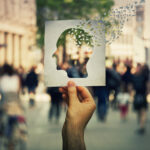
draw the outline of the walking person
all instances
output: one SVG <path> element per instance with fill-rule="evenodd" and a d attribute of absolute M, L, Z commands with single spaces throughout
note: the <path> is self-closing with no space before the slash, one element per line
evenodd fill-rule
<path fill-rule="evenodd" d="M 24 111 L 22 106 L 21 103 L 20 103 L 13 101 L 14 102 L 7 103 L 5 107 L 6 108 L 7 118 L 7 125 L 5 130 L 6 134 L 7 142 L 7 148 L 10 150 L 14 150 L 18 149 L 21 150 L 25 150 L 27 149 L 26 145 L 27 139 L 27 128 L 26 119 L 24 115 Z"/>
<path fill-rule="evenodd" d="M 5 139 L 5 130 L 7 120 L 6 122 L 6 116 L 5 111 L 2 105 L 0 103 L 0 150 L 3 150 L 4 149 Z"/>
<path fill-rule="evenodd" d="M 35 101 L 34 97 L 36 88 L 38 85 L 38 76 L 35 71 L 35 67 L 32 67 L 30 71 L 27 75 L 25 82 L 26 86 L 27 86 L 30 98 L 29 100 L 29 104 L 32 108 L 33 105 L 34 107 Z"/>
<path fill-rule="evenodd" d="M 57 124 L 59 121 L 61 110 L 62 99 L 62 95 L 59 91 L 59 88 L 57 87 L 51 87 L 53 88 L 49 88 L 48 87 L 47 92 L 51 97 L 51 105 L 49 111 L 48 117 L 51 122 L 54 117 L 55 117 L 56 121 Z"/>
<path fill-rule="evenodd" d="M 122 83 L 121 84 L 120 91 L 117 96 L 117 100 L 119 105 L 120 112 L 120 116 L 123 121 L 126 121 L 128 112 L 128 108 L 130 97 L 130 96 L 127 90 L 127 86 L 124 82 Z"/>
<path fill-rule="evenodd" d="M 143 66 L 140 64 L 137 65 L 137 70 L 133 77 L 133 86 L 135 90 L 134 103 L 133 103 L 135 111 L 137 112 L 137 116 L 139 125 L 139 129 L 138 129 L 137 133 L 142 134 L 144 134 L 146 131 L 146 126 L 147 114 L 148 104 L 146 98 L 146 94 L 147 88 L 146 90 L 146 85 L 148 81 L 148 72 L 145 71 Z"/>
<path fill-rule="evenodd" d="M 107 111 L 107 107 L 108 109 L 107 104 L 108 102 L 107 91 L 106 87 L 98 87 L 100 86 L 92 88 L 94 89 L 94 94 L 97 98 L 98 99 L 97 104 L 97 114 L 98 120 L 103 122 L 106 121 Z"/>
<path fill-rule="evenodd" d="M 114 92 L 114 98 L 112 102 L 111 101 L 111 106 L 113 109 L 117 109 L 117 105 L 116 107 L 117 102 L 116 97 L 118 93 L 119 85 L 120 87 L 121 78 L 120 74 L 116 71 L 116 65 L 112 65 L 115 67 L 111 68 L 106 68 L 106 80 L 107 94 L 109 98 L 110 93 L 113 92 Z"/>
<path fill-rule="evenodd" d="M 21 142 L 19 142 L 20 140 L 24 142 L 24 145 L 26 145 L 26 141 L 21 138 L 22 134 L 25 138 L 26 137 L 26 133 L 24 132 L 23 134 L 24 129 L 22 128 L 23 126 L 20 126 L 20 119 L 18 118 L 24 118 L 22 119 L 25 120 L 23 107 L 19 98 L 20 84 L 20 79 L 18 75 L 12 66 L 5 64 L 3 67 L 2 71 L 2 75 L 0 81 L 0 88 L 3 93 L 3 105 L 4 111 L 7 117 L 6 119 L 7 119 L 5 126 L 4 132 L 6 139 L 6 149 L 11 150 L 15 150 L 15 148 L 19 145 L 20 145 L 20 150 L 24 150 L 26 149 L 25 146 L 19 144 Z M 26 126 L 24 121 L 24 128 Z"/>

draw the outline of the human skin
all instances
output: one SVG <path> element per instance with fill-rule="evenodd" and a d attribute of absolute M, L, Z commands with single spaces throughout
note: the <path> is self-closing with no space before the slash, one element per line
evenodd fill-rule
<path fill-rule="evenodd" d="M 94 111 L 96 108 L 95 102 L 94 102 L 93 98 L 90 93 L 85 87 L 77 86 L 76 86 L 74 82 L 70 81 L 69 80 L 67 87 L 64 87 L 59 89 L 62 94 L 63 97 L 66 102 L 68 107 L 66 117 L 65 122 L 63 126 L 62 132 L 63 144 L 63 150 L 86 150 L 84 139 L 84 131 L 86 126 L 88 122 L 92 116 Z"/>

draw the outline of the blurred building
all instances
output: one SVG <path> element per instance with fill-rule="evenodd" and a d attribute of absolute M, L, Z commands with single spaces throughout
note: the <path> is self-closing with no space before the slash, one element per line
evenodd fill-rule
<path fill-rule="evenodd" d="M 20 66 L 22 66 L 26 68 L 30 66 L 31 65 L 30 60 L 30 51 L 34 44 L 35 46 L 36 32 L 36 5 L 35 0 L 1 0 L 0 3 L 0 43 L 1 45 L 6 44 L 6 47 L 0 47 L 0 65 L 2 65 L 6 63 L 10 64 L 17 68 Z"/>
<path fill-rule="evenodd" d="M 146 55 L 146 61 L 149 66 L 150 69 L 150 17 L 149 19 L 150 15 L 150 1 L 148 0 L 146 0 L 145 11 L 146 12 L 145 15 L 145 20 L 144 29 L 145 27 L 144 32 L 144 39 L 145 43 Z"/>
<path fill-rule="evenodd" d="M 135 62 L 141 62 L 141 63 L 145 62 L 150 63 L 150 47 L 149 43 L 150 39 L 150 19 L 148 19 L 148 17 L 150 13 L 150 1 L 148 0 L 146 0 L 142 5 L 138 5 L 136 8 L 136 15 L 135 17 L 131 17 L 130 16 L 129 21 L 126 22 L 123 29 L 122 35 L 107 48 L 107 53 L 106 53 L 108 57 L 124 59 L 128 58 L 133 60 Z M 115 8 L 119 7 L 121 4 L 118 3 L 118 0 L 115 0 L 116 4 Z"/>

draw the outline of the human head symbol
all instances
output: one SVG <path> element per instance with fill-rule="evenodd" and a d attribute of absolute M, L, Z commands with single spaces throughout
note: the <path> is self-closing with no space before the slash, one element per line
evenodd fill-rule
<path fill-rule="evenodd" d="M 86 78 L 88 75 L 87 71 L 86 66 L 93 52 L 93 37 L 86 32 L 82 29 L 76 28 L 69 28 L 62 33 L 57 41 L 56 47 L 57 45 L 57 50 L 54 52 L 53 57 L 57 58 L 56 59 L 57 70 L 64 70 L 66 71 L 69 78 Z"/>

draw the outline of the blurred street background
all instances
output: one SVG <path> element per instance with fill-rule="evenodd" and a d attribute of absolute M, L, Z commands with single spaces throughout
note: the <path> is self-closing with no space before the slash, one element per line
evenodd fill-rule
<path fill-rule="evenodd" d="M 44 46 L 44 24 L 46 20 L 73 19 L 91 19 L 96 15 L 102 16 L 106 21 L 112 8 L 118 9 L 123 6 L 126 6 L 132 2 L 121 0 L 42 0 L 0 0 L 0 150 L 46 150 L 51 149 L 56 150 L 60 150 L 62 146 L 61 131 L 65 117 L 66 107 L 57 88 L 47 88 L 44 84 L 44 66 L 43 62 Z M 135 6 L 135 16 L 131 16 L 124 24 L 121 35 L 110 44 L 106 46 L 106 87 L 88 87 L 92 94 L 97 105 L 97 108 L 85 132 L 85 138 L 87 149 L 98 150 L 102 149 L 105 150 L 141 150 L 149 150 L 150 128 L 150 112 L 148 108 L 150 103 L 150 27 L 150 21 L 149 17 L 150 11 L 150 0 L 141 0 L 141 4 Z"/>

